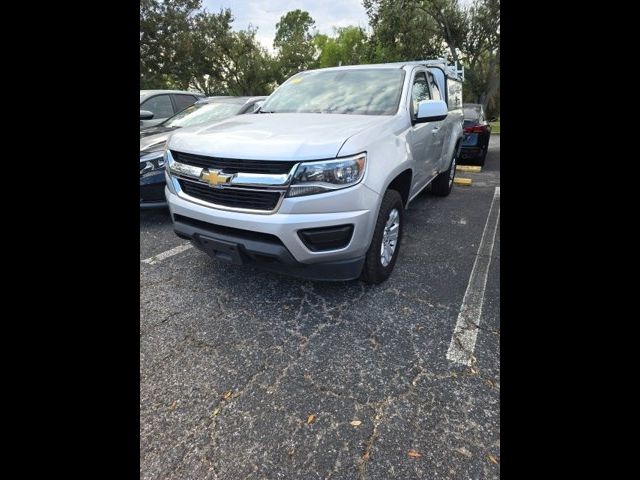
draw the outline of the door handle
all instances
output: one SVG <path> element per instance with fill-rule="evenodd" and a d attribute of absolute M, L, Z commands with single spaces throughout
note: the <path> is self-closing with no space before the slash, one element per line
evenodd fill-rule
<path fill-rule="evenodd" d="M 440 127 L 434 127 L 432 130 L 432 134 L 434 134 L 435 135 L 438 131 Z"/>

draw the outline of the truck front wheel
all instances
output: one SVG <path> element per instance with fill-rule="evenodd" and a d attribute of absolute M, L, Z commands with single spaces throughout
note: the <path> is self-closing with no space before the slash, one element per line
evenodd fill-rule
<path fill-rule="evenodd" d="M 401 195 L 396 190 L 387 190 L 383 198 L 370 246 L 367 252 L 365 262 L 361 276 L 363 281 L 373 284 L 379 284 L 388 278 L 392 272 L 399 254 L 400 243 L 402 235 L 404 207 Z"/>

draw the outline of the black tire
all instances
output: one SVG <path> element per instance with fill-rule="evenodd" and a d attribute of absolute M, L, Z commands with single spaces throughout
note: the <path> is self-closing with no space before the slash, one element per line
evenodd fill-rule
<path fill-rule="evenodd" d="M 399 254 L 402 237 L 404 214 L 404 207 L 401 195 L 396 190 L 387 190 L 383 198 L 373 235 L 372 240 L 366 255 L 365 262 L 361 275 L 361 279 L 366 282 L 372 284 L 378 284 L 384 281 L 390 276 L 392 272 Z M 398 227 L 398 234 L 394 250 L 387 266 L 383 265 L 381 251 L 383 238 L 387 222 L 389 220 L 390 214 L 395 208 L 398 213 L 399 224 Z"/>
<path fill-rule="evenodd" d="M 431 193 L 437 196 L 448 196 L 453 188 L 453 181 L 456 173 L 455 169 L 457 162 L 457 155 L 454 156 L 448 169 L 442 172 L 432 181 L 431 186 Z"/>

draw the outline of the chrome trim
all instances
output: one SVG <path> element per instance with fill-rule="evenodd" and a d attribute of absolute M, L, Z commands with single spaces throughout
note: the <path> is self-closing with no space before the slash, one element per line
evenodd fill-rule
<path fill-rule="evenodd" d="M 183 191 L 178 181 L 180 179 L 203 185 L 209 185 L 203 182 L 194 181 L 189 179 L 171 176 L 171 185 L 175 191 L 177 196 L 188 201 L 207 207 L 221 210 L 238 212 L 255 214 L 268 215 L 276 213 L 280 207 L 285 197 L 286 189 L 281 190 L 278 192 L 280 195 L 278 201 L 272 210 L 263 210 L 249 209 L 237 207 L 231 207 L 208 202 L 189 195 Z M 266 189 L 257 189 L 230 187 L 222 187 L 221 189 L 243 190 L 266 191 Z"/>
<path fill-rule="evenodd" d="M 230 184 L 221 184 L 214 187 L 207 183 L 190 178 L 176 176 L 176 178 L 196 184 L 208 187 L 212 190 L 223 190 L 246 191 L 268 192 L 273 193 L 274 191 L 281 192 L 285 192 L 287 188 L 274 189 L 258 188 L 251 186 L 252 185 L 233 186 Z"/>
<path fill-rule="evenodd" d="M 265 174 L 240 172 L 236 173 L 226 185 L 251 186 L 270 188 L 286 188 L 290 183 L 294 173 L 298 166 L 298 162 L 292 166 L 288 174 Z M 166 156 L 169 160 L 167 164 L 171 173 L 195 179 L 201 179 L 201 176 L 204 171 L 212 171 L 223 172 L 219 169 L 211 169 L 193 166 L 175 161 L 171 155 Z M 201 183 L 207 184 L 205 181 Z"/>
<path fill-rule="evenodd" d="M 169 156 L 170 160 L 167 164 L 170 172 L 176 174 L 183 175 L 187 177 L 191 177 L 195 179 L 200 179 L 202 173 L 204 169 L 199 167 L 196 167 L 174 161 L 171 156 Z"/>
<path fill-rule="evenodd" d="M 235 189 L 263 191 L 284 191 L 289 187 L 290 175 L 281 175 L 287 179 L 281 184 L 269 184 L 259 183 L 260 180 L 256 181 L 249 181 L 252 180 L 256 180 L 252 177 L 251 179 L 247 178 L 254 174 L 246 174 L 246 177 L 242 174 L 238 173 L 230 182 L 214 186 L 202 181 L 200 177 L 179 174 L 174 171 L 170 174 L 174 177 L 198 183 L 212 188 L 221 189 L 231 188 Z M 242 175 L 239 182 L 235 180 Z"/>
<path fill-rule="evenodd" d="M 203 171 L 211 171 L 207 168 L 197 167 L 175 161 L 169 149 L 165 151 L 165 157 L 166 173 L 170 184 L 169 189 L 174 190 L 177 196 L 186 200 L 206 207 L 229 211 L 266 215 L 272 214 L 278 211 L 285 197 L 294 173 L 301 162 L 295 163 L 287 174 L 263 174 L 240 172 L 236 173 L 229 183 L 219 185 L 214 187 L 200 179 Z M 279 198 L 273 210 L 259 210 L 225 206 L 205 201 L 189 195 L 182 190 L 178 180 L 184 180 L 214 189 L 221 190 L 225 189 L 267 192 L 279 192 Z"/>
<path fill-rule="evenodd" d="M 278 188 L 287 187 L 290 183 L 294 172 L 298 165 L 296 163 L 287 174 L 268 174 L 248 173 L 238 172 L 235 177 L 231 180 L 230 185 L 256 186 L 261 187 Z"/>

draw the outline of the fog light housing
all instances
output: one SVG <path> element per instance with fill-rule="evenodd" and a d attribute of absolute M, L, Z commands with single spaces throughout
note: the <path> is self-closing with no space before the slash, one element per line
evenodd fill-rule
<path fill-rule="evenodd" d="M 316 252 L 321 251 L 338 250 L 346 247 L 351 240 L 354 228 L 354 225 L 345 225 L 326 227 L 315 228 L 299 230 L 298 235 L 305 246 L 311 251 Z"/>

